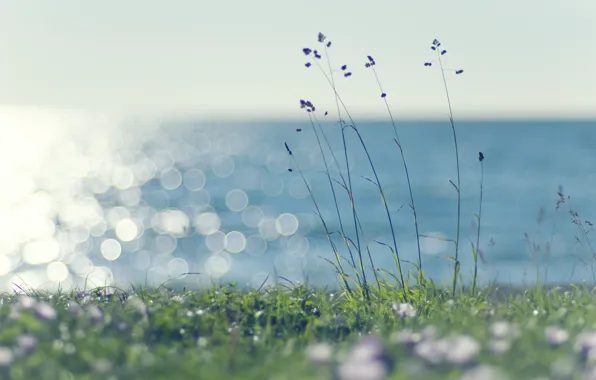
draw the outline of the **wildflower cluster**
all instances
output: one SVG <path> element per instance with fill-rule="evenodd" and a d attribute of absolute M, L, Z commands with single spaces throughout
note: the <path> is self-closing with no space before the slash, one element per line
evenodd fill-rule
<path fill-rule="evenodd" d="M 305 109 L 308 112 L 314 112 L 315 110 L 315 108 L 312 102 L 310 101 L 306 101 L 301 99 L 300 102 L 300 107 L 301 109 Z"/>
<path fill-rule="evenodd" d="M 305 55 L 307 56 L 311 56 L 311 54 L 316 59 L 321 59 L 322 57 L 318 50 L 314 50 L 309 48 L 303 48 L 302 50 Z M 326 41 L 326 37 L 324 34 L 320 33 L 318 35 L 318 42 L 324 44 L 325 47 L 328 48 L 331 46 L 331 41 L 324 42 Z M 306 62 L 305 65 L 307 68 L 311 66 L 311 62 Z"/>
<path fill-rule="evenodd" d="M 447 54 L 447 50 L 443 49 L 438 49 L 441 47 L 441 43 L 436 39 L 434 39 L 432 43 L 431 50 L 436 51 L 440 60 L 440 56 Z M 433 61 L 429 61 L 424 63 L 424 66 L 428 67 L 432 67 Z M 454 70 L 456 75 L 462 74 L 465 71 L 461 69 L 456 69 L 458 70 Z"/>

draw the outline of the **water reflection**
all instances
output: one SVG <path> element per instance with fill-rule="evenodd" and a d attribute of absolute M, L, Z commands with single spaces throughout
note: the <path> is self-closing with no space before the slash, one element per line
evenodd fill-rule
<path fill-rule="evenodd" d="M 0 109 L 0 166 L 3 184 L 0 189 L 0 290 L 13 289 L 13 283 L 42 288 L 97 286 L 135 282 L 159 282 L 189 272 L 202 272 L 201 277 L 179 276 L 195 285 L 206 285 L 228 275 L 259 287 L 273 270 L 289 279 L 300 279 L 305 272 L 320 273 L 328 284 L 330 269 L 322 258 L 334 258 L 302 177 L 287 170 L 291 163 L 283 147 L 283 141 L 292 141 L 296 158 L 301 164 L 337 246 L 346 248 L 338 233 L 337 216 L 318 147 L 304 133 L 296 140 L 293 129 L 272 125 L 249 125 L 169 124 L 162 126 L 150 120 L 130 120 L 117 115 L 50 109 Z M 548 188 L 559 184 L 549 180 L 551 172 L 572 173 L 572 162 L 556 162 L 560 167 L 536 168 L 536 177 L 528 181 L 528 171 L 506 162 L 509 156 L 537 155 L 541 152 L 525 153 L 528 147 L 498 140 L 497 132 L 490 142 L 480 135 L 462 144 L 462 156 L 476 157 L 479 143 L 487 155 L 486 177 L 494 183 L 485 187 L 485 226 L 481 247 L 495 266 L 508 265 L 499 259 L 525 257 L 521 237 L 537 207 L 549 202 Z M 434 134 L 409 129 L 404 138 L 420 134 L 424 149 L 410 150 L 416 167 L 412 169 L 422 228 L 429 237 L 422 240 L 422 251 L 429 258 L 430 274 L 441 274 L 445 265 L 432 264 L 450 252 L 451 244 L 445 239 L 452 235 L 454 194 L 446 178 L 454 175 L 452 161 L 427 156 L 426 151 L 441 152 L 449 131 L 437 126 Z M 379 147 L 392 142 L 379 133 L 365 131 L 365 138 L 375 146 L 372 152 L 390 201 L 402 256 L 411 261 L 417 254 L 403 178 L 396 171 L 398 157 Z M 363 208 L 359 217 L 369 241 L 376 240 L 389 242 L 386 221 L 375 187 L 361 177 L 369 176 L 367 164 L 358 151 L 351 151 L 348 159 L 355 183 L 357 201 Z M 573 234 L 561 227 L 553 241 L 553 257 L 561 257 L 573 247 Z M 353 233 L 349 202 L 340 186 L 336 188 L 347 234 Z M 472 159 L 464 159 L 463 176 L 467 188 L 477 188 L 477 172 Z M 391 268 L 392 256 L 385 246 L 371 244 L 371 253 L 380 264 Z M 332 141 L 336 160 L 328 153 L 330 171 L 345 167 L 342 146 Z M 472 220 L 477 206 L 476 192 L 464 193 L 464 213 Z M 514 203 L 509 210 L 517 210 L 521 216 L 504 223 L 503 199 Z M 573 138 L 556 140 L 562 149 L 575 147 Z M 585 193 L 582 213 L 596 212 Z M 574 189 L 581 196 L 590 177 L 584 177 Z M 491 251 L 490 238 L 499 237 L 499 252 Z M 510 150 L 499 157 L 497 142 Z M 465 256 L 463 269 L 471 259 Z"/>

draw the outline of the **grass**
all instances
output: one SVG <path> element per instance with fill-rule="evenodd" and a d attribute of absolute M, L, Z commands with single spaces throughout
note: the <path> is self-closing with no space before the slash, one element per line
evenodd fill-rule
<path fill-rule="evenodd" d="M 480 188 L 475 241 L 470 241 L 474 267 L 470 287 L 460 273 L 461 188 L 456 125 L 442 56 L 447 52 L 436 39 L 430 48 L 436 52 L 448 107 L 448 123 L 453 135 L 456 181 L 449 181 L 457 193 L 455 237 L 446 239 L 454 244 L 451 287 L 441 287 L 425 275 L 420 245 L 420 234 L 411 178 L 406 158 L 406 150 L 377 71 L 377 62 L 369 55 L 365 64 L 373 73 L 394 132 L 395 158 L 403 166 L 417 243 L 417 263 L 413 263 L 414 271 L 406 271 L 397 243 L 402 237 L 394 225 L 388 199 L 366 144 L 351 113 L 337 89 L 338 71 L 345 80 L 353 76 L 345 64 L 335 71 L 330 59 L 330 41 L 320 33 L 318 39 L 327 64 L 321 64 L 322 53 L 306 48 L 302 51 L 311 59 L 305 66 L 316 66 L 332 90 L 345 166 L 331 148 L 331 131 L 323 127 L 312 101 L 301 100 L 320 152 L 339 227 L 338 231 L 331 230 L 332 223 L 324 219 L 317 199 L 288 142 L 284 144 L 295 172 L 303 179 L 336 260 L 327 260 L 340 279 L 337 289 L 318 289 L 294 284 L 245 289 L 232 284 L 199 290 L 172 290 L 165 287 L 125 290 L 114 288 L 48 293 L 20 288 L 0 299 L 0 379 L 170 379 L 327 379 L 350 380 L 415 379 L 596 379 L 596 313 L 593 291 L 588 285 L 546 288 L 541 282 L 530 288 L 480 287 L 477 269 L 483 254 L 480 248 L 484 175 L 484 155 L 479 152 Z M 391 241 L 372 241 L 359 221 L 362 210 L 352 190 L 355 180 L 368 181 L 380 198 Z M 570 209 L 569 215 L 579 232 L 577 243 L 591 255 L 585 264 L 595 268 L 596 255 L 590 240 L 592 225 Z M 347 159 L 349 148 L 363 152 L 372 177 L 353 178 Z M 379 268 L 370 250 L 373 243 L 390 249 L 395 261 L 395 271 Z M 570 200 L 560 190 L 556 208 Z M 347 134 L 357 136 L 355 148 L 347 145 Z M 349 210 L 340 209 L 342 195 L 350 202 Z M 538 245 L 531 243 L 532 256 L 538 256 Z"/>
<path fill-rule="evenodd" d="M 484 369 L 505 377 L 484 377 L 502 379 L 577 378 L 589 365 L 596 348 L 596 339 L 585 331 L 596 327 L 596 309 L 592 290 L 586 287 L 483 290 L 474 295 L 463 294 L 453 300 L 449 290 L 428 285 L 411 309 L 402 304 L 400 291 L 389 288 L 374 300 L 374 308 L 362 299 L 354 299 L 341 292 L 297 286 L 290 287 L 274 286 L 257 290 L 242 290 L 230 285 L 203 290 L 185 291 L 147 289 L 103 291 L 50 293 L 35 292 L 28 295 L 3 295 L 0 311 L 0 378 L 22 379 L 330 379 L 333 372 L 344 373 L 343 379 L 458 379 Z M 377 358 L 360 354 L 364 358 L 342 361 L 357 345 L 382 343 L 382 355 Z M 350 372 L 362 371 L 361 377 L 345 376 L 346 366 L 359 361 L 363 364 Z M 375 362 L 388 369 L 388 377 L 372 377 Z M 363 340 L 369 334 L 379 338 L 379 342 Z M 11 352 L 12 359 L 7 364 L 6 351 Z"/>

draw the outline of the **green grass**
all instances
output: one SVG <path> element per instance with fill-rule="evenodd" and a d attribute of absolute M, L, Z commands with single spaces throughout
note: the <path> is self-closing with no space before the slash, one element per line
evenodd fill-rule
<path fill-rule="evenodd" d="M 401 302 L 401 293 L 387 288 L 382 297 L 373 294 L 374 302 L 351 298 L 346 293 L 311 289 L 301 286 L 290 288 L 272 287 L 258 291 L 237 289 L 233 285 L 206 290 L 184 291 L 139 289 L 130 292 L 118 291 L 106 297 L 101 291 L 90 292 L 85 296 L 76 293 L 30 294 L 34 301 L 21 295 L 4 295 L 0 312 L 0 363 L 4 360 L 7 347 L 13 353 L 12 364 L 0 366 L 0 378 L 23 379 L 330 379 L 346 352 L 368 334 L 380 337 L 394 365 L 388 379 L 459 379 L 463 372 L 485 365 L 500 369 L 512 379 L 553 378 L 576 379 L 587 364 L 574 347 L 579 332 L 596 328 L 596 309 L 592 292 L 586 287 L 571 287 L 566 290 L 537 288 L 512 292 L 486 291 L 473 297 L 462 293 L 453 301 L 450 288 L 439 289 L 429 284 L 415 303 L 416 315 L 403 317 L 396 314 L 391 305 Z M 402 340 L 416 341 L 416 331 L 429 336 L 436 333 L 434 340 L 465 335 L 471 337 L 479 343 L 479 352 L 465 364 L 441 362 L 441 355 L 435 355 L 439 363 L 428 363 Z M 309 359 L 309 347 L 317 343 L 329 343 L 337 356 L 331 364 L 318 365 Z M 570 338 L 559 346 L 550 345 L 545 338 L 545 328 L 556 325 L 568 332 Z M 497 344 L 492 331 L 500 324 L 502 336 Z M 561 377 L 552 374 L 567 370 L 575 372 Z M 449 350 L 454 353 L 456 343 L 449 341 Z M 504 352 L 497 354 L 490 350 L 500 346 Z M 39 305 L 51 305 L 50 312 Z M 438 348 L 444 343 L 432 343 Z"/>

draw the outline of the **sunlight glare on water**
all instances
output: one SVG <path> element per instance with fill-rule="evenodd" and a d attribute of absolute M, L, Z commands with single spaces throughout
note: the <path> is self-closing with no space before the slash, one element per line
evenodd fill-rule
<path fill-rule="evenodd" d="M 321 258 L 335 260 L 327 238 L 346 254 L 323 160 L 313 136 L 303 133 L 296 139 L 294 126 L 286 129 L 275 123 L 231 124 L 200 122 L 166 122 L 105 112 L 36 107 L 5 107 L 0 109 L 0 291 L 9 291 L 18 286 L 46 288 L 121 285 L 149 282 L 158 284 L 186 272 L 201 272 L 201 276 L 185 276 L 181 284 L 212 286 L 213 281 L 241 280 L 259 286 L 275 267 L 293 280 L 301 280 L 307 269 L 317 271 L 325 284 L 333 281 L 328 263 Z M 462 187 L 469 189 L 462 198 L 462 227 L 477 213 L 479 169 L 475 158 L 481 148 L 487 153 L 481 248 L 492 264 L 524 271 L 498 259 L 507 254 L 514 260 L 529 260 L 524 252 L 523 229 L 533 224 L 536 209 L 553 201 L 559 181 L 567 181 L 576 206 L 587 218 L 596 213 L 589 190 L 593 181 L 589 176 L 574 177 L 562 174 L 578 173 L 576 160 L 554 160 L 549 152 L 529 150 L 523 138 L 536 139 L 533 129 L 505 123 L 480 128 L 462 123 L 462 155 Z M 421 238 L 421 249 L 428 259 L 428 268 L 440 274 L 444 257 L 452 256 L 456 194 L 446 178 L 454 178 L 455 161 L 440 158 L 452 151 L 445 144 L 449 129 L 431 123 L 404 130 L 410 142 L 421 149 L 411 149 L 413 184 L 421 227 L 430 237 Z M 395 172 L 398 155 L 388 156 L 393 148 L 390 124 L 362 130 L 384 186 L 402 257 L 415 261 L 417 248 L 404 180 Z M 391 241 L 378 191 L 367 179 L 372 175 L 366 159 L 359 150 L 350 150 L 348 158 L 359 215 L 366 236 L 391 246 Z M 339 140 L 332 139 L 334 129 L 328 129 L 331 147 L 325 148 L 345 232 L 353 238 L 353 225 L 350 204 L 336 166 L 345 174 L 345 157 Z M 571 151 L 590 140 L 594 129 L 587 125 L 542 127 L 569 133 L 543 133 L 539 136 Z M 567 223 L 559 223 L 550 240 L 553 259 L 562 258 L 577 247 Z M 392 254 L 385 245 L 369 242 L 380 267 L 392 265 Z M 304 174 L 303 178 L 284 148 L 283 142 L 288 140 Z M 504 139 L 503 128 L 519 133 L 519 140 Z M 463 229 L 461 241 L 475 240 L 474 230 Z M 529 231 L 534 239 L 546 239 L 544 230 Z M 461 250 L 462 269 L 472 257 Z M 504 223 L 507 214 L 518 210 L 520 214 Z M 590 162 L 592 150 L 585 148 L 586 162 Z M 533 165 L 517 165 L 525 156 Z M 498 245 L 491 255 L 494 235 Z M 495 147 L 498 141 L 507 151 Z M 312 196 L 320 208 L 313 207 Z"/>

